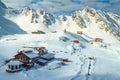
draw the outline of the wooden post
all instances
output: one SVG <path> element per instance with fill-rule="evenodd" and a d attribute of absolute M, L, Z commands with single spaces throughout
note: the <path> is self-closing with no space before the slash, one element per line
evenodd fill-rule
<path fill-rule="evenodd" d="M 89 62 L 88 71 L 88 75 L 90 75 L 91 65 L 91 60 L 89 58 Z"/>

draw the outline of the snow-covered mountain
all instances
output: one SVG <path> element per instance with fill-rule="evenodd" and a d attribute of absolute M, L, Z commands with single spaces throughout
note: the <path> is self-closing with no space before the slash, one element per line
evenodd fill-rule
<path fill-rule="evenodd" d="M 14 9 L 10 8 L 8 8 L 0 1 L 0 36 L 4 37 L 0 37 L 0 79 L 7 80 L 11 80 L 9 79 L 16 80 L 119 80 L 120 78 L 120 73 L 119 75 L 120 67 L 120 62 L 119 64 L 120 58 L 120 41 L 119 43 L 120 36 L 119 31 L 120 27 L 120 16 L 117 15 L 109 12 L 106 12 L 87 7 L 75 12 L 69 16 L 64 15 L 56 16 L 41 9 L 35 10 L 31 8 L 26 8 L 19 10 Z M 10 64 L 6 64 L 7 61 L 15 56 L 19 50 L 20 51 L 24 47 L 23 51 L 28 48 L 34 48 L 34 50 L 38 47 L 38 48 L 42 46 L 46 48 L 48 51 L 48 53 L 53 53 L 55 58 L 55 59 L 45 62 L 44 66 L 39 65 L 36 60 L 34 63 L 33 67 L 29 68 L 23 68 L 23 70 L 14 74 L 10 73 L 8 74 L 5 69 L 11 68 L 12 71 L 17 70 L 19 64 L 14 63 L 13 62 L 11 66 L 7 66 Z M 47 33 L 44 34 L 31 34 L 31 32 L 37 33 L 38 30 L 41 30 Z M 33 57 L 38 52 L 34 51 L 33 53 L 34 54 L 28 53 L 29 57 Z M 27 60 L 27 59 L 21 56 L 21 60 Z M 19 32 L 20 34 L 18 35 L 9 35 L 11 34 L 18 34 Z M 25 33 L 27 34 L 22 35 L 21 33 Z M 32 58 L 29 62 L 31 63 Z M 9 36 L 3 36 L 4 35 L 8 35 Z M 68 60 L 66 61 L 64 63 L 64 60 Z M 79 34 L 77 34 L 78 32 L 79 30 Z M 41 54 L 41 56 L 43 55 L 45 54 Z M 17 60 L 19 59 L 14 59 Z"/>
<path fill-rule="evenodd" d="M 30 32 L 39 30 L 50 31 L 51 28 L 55 29 L 56 28 L 59 26 L 56 27 L 56 25 L 57 25 L 59 21 L 58 17 L 49 13 L 48 13 L 45 11 L 41 9 L 36 10 L 29 8 L 24 8 L 26 9 L 18 10 L 9 9 L 8 14 L 5 16 L 8 18 L 12 21 L 19 25 L 22 29 L 29 33 Z"/>
<path fill-rule="evenodd" d="M 119 16 L 109 12 L 108 13 L 103 11 L 93 9 L 93 8 L 86 7 L 81 10 L 77 11 L 76 12 L 72 14 L 72 18 L 76 23 L 78 26 L 85 29 L 85 28 L 89 30 L 87 31 L 91 32 L 87 35 L 91 34 L 94 35 L 98 36 L 96 34 L 102 35 L 99 37 L 102 37 L 104 33 L 104 35 L 105 35 L 109 34 L 110 36 L 113 35 L 118 39 L 120 40 L 120 18 Z"/>
<path fill-rule="evenodd" d="M 86 7 L 84 7 L 84 8 L 80 10 L 75 12 L 69 16 L 62 15 L 60 16 L 56 16 L 52 14 L 47 12 L 42 9 L 35 10 L 31 8 L 27 8 L 20 10 L 10 9 L 6 9 L 6 11 L 7 11 L 4 19 L 9 19 L 9 22 L 15 23 L 18 27 L 16 28 L 21 28 L 16 30 L 21 30 L 28 32 L 26 33 L 30 33 L 34 31 L 42 30 L 46 32 L 56 31 L 60 31 L 66 29 L 68 31 L 75 33 L 78 31 L 83 31 L 83 33 L 93 38 L 98 37 L 102 38 L 106 40 L 106 42 L 110 40 L 120 40 L 120 26 L 120 17 L 117 15 L 109 12 L 105 12 L 100 10 L 96 10 L 92 8 Z M 7 7 L 1 2 L 2 6 L 5 8 Z M 5 22 L 9 24 L 6 25 L 8 25 L 11 23 Z M 15 27 L 16 26 L 12 26 L 11 28 Z M 2 30 L 3 32 L 5 31 L 3 30 Z M 11 31 L 6 31 L 9 32 Z M 13 28 L 12 30 L 14 30 Z"/>
<path fill-rule="evenodd" d="M 7 8 L 0 0 L 0 36 L 4 35 L 17 34 L 25 33 L 26 32 L 21 29 L 20 28 L 17 24 L 10 20 L 6 18 L 5 17 L 6 14 L 8 9 Z"/>

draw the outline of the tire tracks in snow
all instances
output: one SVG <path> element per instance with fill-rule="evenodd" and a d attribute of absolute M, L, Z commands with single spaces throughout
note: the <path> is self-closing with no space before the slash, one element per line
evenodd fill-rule
<path fill-rule="evenodd" d="M 84 71 L 85 67 L 86 68 L 88 69 L 87 73 L 84 72 L 86 72 L 87 71 L 83 72 L 84 73 L 86 74 L 84 76 L 82 80 L 85 78 L 85 80 L 93 80 L 91 79 L 92 71 L 93 71 L 95 66 L 96 60 L 95 58 L 91 59 L 90 60 L 88 56 L 87 60 L 86 57 L 83 62 L 80 66 L 80 70 L 79 71 L 71 80 L 80 80 L 82 71 Z M 86 64 L 90 64 L 88 65 L 86 67 Z M 90 71 L 90 72 L 89 73 L 89 71 Z"/>
<path fill-rule="evenodd" d="M 85 58 L 80 66 L 80 70 L 79 71 L 71 80 L 75 80 L 80 77 L 81 73 L 83 69 L 83 67 L 86 62 L 86 58 Z"/>

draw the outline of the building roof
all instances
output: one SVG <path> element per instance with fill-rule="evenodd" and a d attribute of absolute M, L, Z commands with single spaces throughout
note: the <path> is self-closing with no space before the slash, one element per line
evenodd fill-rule
<path fill-rule="evenodd" d="M 76 40 L 72 40 L 72 42 L 77 43 L 79 43 L 79 40 L 75 39 Z"/>
<path fill-rule="evenodd" d="M 32 58 L 34 58 L 39 56 L 39 54 L 32 51 L 30 52 L 24 52 L 23 50 L 23 55 L 24 53 L 27 57 Z"/>
<path fill-rule="evenodd" d="M 22 51 L 38 51 L 36 49 L 28 47 L 24 47 L 20 49 L 19 52 Z"/>
<path fill-rule="evenodd" d="M 15 60 L 16 61 L 11 61 L 7 64 L 10 65 L 17 65 L 24 64 L 22 62 Z"/>
<path fill-rule="evenodd" d="M 41 55 L 42 58 L 49 59 L 54 57 L 54 54 L 50 53 L 46 53 L 48 54 Z"/>
<path fill-rule="evenodd" d="M 46 63 L 47 61 L 48 60 L 40 59 L 39 58 L 38 62 Z"/>

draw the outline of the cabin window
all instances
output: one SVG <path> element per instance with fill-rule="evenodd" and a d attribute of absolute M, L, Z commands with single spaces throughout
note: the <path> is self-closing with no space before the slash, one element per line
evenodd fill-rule
<path fill-rule="evenodd" d="M 25 59 L 25 58 L 21 56 L 21 61 L 24 61 Z"/>
<path fill-rule="evenodd" d="M 22 55 L 20 55 L 20 59 L 22 62 Z"/>
<path fill-rule="evenodd" d="M 19 68 L 21 68 L 21 65 L 19 65 Z"/>
<path fill-rule="evenodd" d="M 18 69 L 18 66 L 16 64 L 15 68 Z"/>
<path fill-rule="evenodd" d="M 25 62 L 27 59 L 28 58 L 25 58 Z"/>
<path fill-rule="evenodd" d="M 11 70 L 14 70 L 14 66 L 12 64 L 11 66 Z"/>
<path fill-rule="evenodd" d="M 23 61 L 23 57 L 21 57 L 22 62 Z"/>
<path fill-rule="evenodd" d="M 9 64 L 8 66 L 9 70 L 11 68 Z"/>

